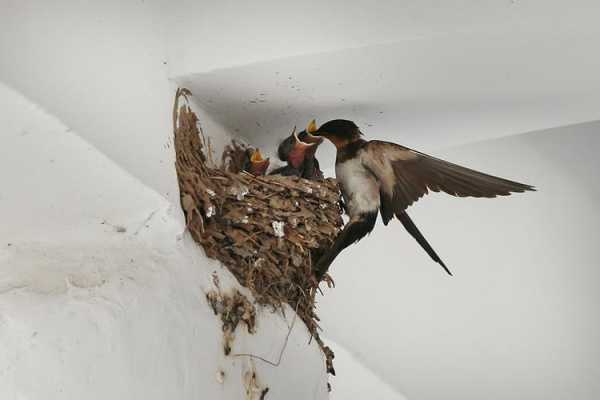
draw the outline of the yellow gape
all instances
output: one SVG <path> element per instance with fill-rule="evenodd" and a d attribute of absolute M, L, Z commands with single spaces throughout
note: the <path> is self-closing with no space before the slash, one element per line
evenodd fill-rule
<path fill-rule="evenodd" d="M 306 129 L 307 132 L 312 134 L 312 133 L 316 132 L 318 128 L 317 127 L 315 119 L 314 119 L 310 121 Z"/>
<path fill-rule="evenodd" d="M 263 161 L 263 158 L 259 150 L 257 148 L 253 153 L 251 157 L 251 161 L 254 162 L 258 162 Z"/>

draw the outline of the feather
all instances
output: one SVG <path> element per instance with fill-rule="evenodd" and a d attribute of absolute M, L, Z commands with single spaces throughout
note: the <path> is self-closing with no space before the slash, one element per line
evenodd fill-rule
<path fill-rule="evenodd" d="M 383 209 L 382 216 L 385 224 L 391 219 L 390 212 L 399 213 L 403 211 L 430 191 L 442 192 L 459 197 L 487 197 L 506 196 L 516 192 L 535 191 L 533 186 L 512 181 L 480 172 L 442 160 L 394 143 L 373 140 L 367 143 L 361 150 L 360 155 L 362 164 L 380 181 Z"/>

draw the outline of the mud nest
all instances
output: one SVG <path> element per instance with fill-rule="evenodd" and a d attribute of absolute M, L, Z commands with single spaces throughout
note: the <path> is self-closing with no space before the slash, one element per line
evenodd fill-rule
<path fill-rule="evenodd" d="M 173 110 L 173 123 L 177 169 L 182 205 L 188 228 L 194 240 L 202 246 L 207 256 L 221 261 L 233 274 L 241 284 L 250 290 L 259 304 L 279 309 L 286 303 L 298 314 L 321 347 L 326 357 L 328 372 L 334 373 L 332 365 L 333 353 L 319 338 L 318 318 L 315 311 L 315 297 L 318 287 L 311 265 L 332 243 L 342 226 L 339 189 L 334 178 L 315 181 L 295 177 L 273 176 L 254 176 L 248 173 L 232 173 L 216 166 L 212 159 L 210 146 L 198 126 L 198 119 L 187 103 L 179 106 L 179 100 L 191 94 L 185 89 L 178 89 Z"/>

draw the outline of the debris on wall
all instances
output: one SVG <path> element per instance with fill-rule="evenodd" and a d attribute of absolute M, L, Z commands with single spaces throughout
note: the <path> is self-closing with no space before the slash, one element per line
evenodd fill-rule
<path fill-rule="evenodd" d="M 188 228 L 194 240 L 202 246 L 207 256 L 219 260 L 229 269 L 242 285 L 249 289 L 259 304 L 278 310 L 286 303 L 298 314 L 323 350 L 328 372 L 335 374 L 332 364 L 333 353 L 319 338 L 315 301 L 318 284 L 312 270 L 312 264 L 332 243 L 343 224 L 339 190 L 335 179 L 308 180 L 301 178 L 276 175 L 268 176 L 256 176 L 246 172 L 234 173 L 216 166 L 212 160 L 210 145 L 198 127 L 198 118 L 187 104 L 179 105 L 180 97 L 186 98 L 192 94 L 186 89 L 178 89 L 173 110 L 173 126 L 175 139 L 176 161 L 182 207 Z M 214 308 L 221 307 L 218 298 L 208 299 Z M 325 280 L 331 285 L 332 279 L 326 275 Z"/>
<path fill-rule="evenodd" d="M 224 344 L 224 354 L 228 356 L 231 352 L 231 345 L 235 336 L 235 330 L 240 322 L 244 323 L 249 334 L 255 333 L 256 319 L 256 310 L 254 305 L 241 293 L 237 289 L 233 289 L 231 293 L 223 293 L 218 283 L 216 275 L 212 278 L 215 282 L 216 290 L 209 291 L 206 295 L 207 300 L 215 315 L 221 316 Z"/>
<path fill-rule="evenodd" d="M 244 372 L 242 377 L 243 383 L 245 390 L 245 400 L 265 400 L 266 396 L 269 391 L 269 387 L 262 385 L 258 378 L 254 364 L 255 363 L 250 359 L 250 367 Z"/>

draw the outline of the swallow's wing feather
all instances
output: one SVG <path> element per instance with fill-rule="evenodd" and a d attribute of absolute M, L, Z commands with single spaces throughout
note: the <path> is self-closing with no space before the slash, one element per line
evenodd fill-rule
<path fill-rule="evenodd" d="M 427 155 L 397 144 L 381 141 L 370 141 L 363 149 L 361 153 L 361 163 L 377 177 L 381 184 L 382 217 L 386 223 L 395 214 L 401 212 L 430 191 L 438 192 L 442 191 L 451 195 L 461 197 L 492 197 L 509 195 L 514 192 L 522 192 L 536 189 L 532 186 L 516 182 L 486 174 L 433 157 Z"/>

